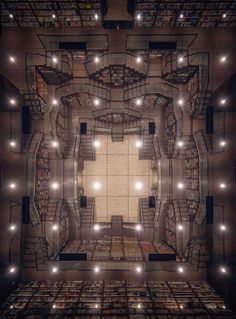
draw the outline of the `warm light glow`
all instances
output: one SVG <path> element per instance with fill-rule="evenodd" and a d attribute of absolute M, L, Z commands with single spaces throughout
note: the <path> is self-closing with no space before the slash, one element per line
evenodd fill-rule
<path fill-rule="evenodd" d="M 16 61 L 15 57 L 14 56 L 10 56 L 9 59 L 9 60 L 11 63 L 15 63 Z"/>
<path fill-rule="evenodd" d="M 178 60 L 179 63 L 182 63 L 184 59 L 183 57 L 179 57 Z"/>
<path fill-rule="evenodd" d="M 228 16 L 227 15 L 225 12 L 222 16 L 223 20 L 224 19 Z"/>
<path fill-rule="evenodd" d="M 226 141 L 225 140 L 221 140 L 223 141 L 219 141 L 221 142 L 219 143 L 221 147 L 224 147 L 226 145 Z"/>
<path fill-rule="evenodd" d="M 52 16 L 53 19 L 56 19 L 56 15 L 54 13 Z"/>
<path fill-rule="evenodd" d="M 179 231 L 183 231 L 184 228 L 182 224 L 178 224 L 177 227 L 177 228 Z"/>
<path fill-rule="evenodd" d="M 10 183 L 9 187 L 12 189 L 15 189 L 16 188 L 16 184 L 14 183 Z"/>
<path fill-rule="evenodd" d="M 179 273 L 183 273 L 184 272 L 184 268 L 182 267 L 178 267 L 178 271 Z"/>
<path fill-rule="evenodd" d="M 136 182 L 135 185 L 135 189 L 137 190 L 141 190 L 143 186 L 141 182 Z"/>
<path fill-rule="evenodd" d="M 52 307 L 54 310 L 56 308 L 56 304 L 53 304 Z"/>
<path fill-rule="evenodd" d="M 95 20 L 98 20 L 99 18 L 98 14 L 95 14 L 94 16 Z"/>
<path fill-rule="evenodd" d="M 13 309 L 14 308 L 12 304 L 10 307 L 10 309 Z"/>
<path fill-rule="evenodd" d="M 227 271 L 225 267 L 221 267 L 220 270 L 221 273 L 225 274 Z"/>
<path fill-rule="evenodd" d="M 58 268 L 57 267 L 53 267 L 52 269 L 52 273 L 57 273 L 58 272 Z"/>
<path fill-rule="evenodd" d="M 139 55 L 137 58 L 136 56 L 136 61 L 137 63 L 141 63 L 142 61 L 142 59 Z"/>
<path fill-rule="evenodd" d="M 183 305 L 180 305 L 180 309 L 183 309 Z"/>
<path fill-rule="evenodd" d="M 141 148 L 142 147 L 142 143 L 139 139 L 138 142 L 137 140 L 135 144 L 137 148 Z"/>
<path fill-rule="evenodd" d="M 94 272 L 97 273 L 100 271 L 100 268 L 97 266 L 94 267 Z"/>
<path fill-rule="evenodd" d="M 16 272 L 16 268 L 14 267 L 10 267 L 9 272 L 11 273 L 15 273 Z"/>
<path fill-rule="evenodd" d="M 15 147 L 16 146 L 16 142 L 13 140 L 11 140 L 10 143 L 9 143 L 11 147 Z"/>
<path fill-rule="evenodd" d="M 15 224 L 12 224 L 9 226 L 9 230 L 13 232 L 16 230 L 16 225 Z"/>
<path fill-rule="evenodd" d="M 180 182 L 180 183 L 177 184 L 177 186 L 179 189 L 183 189 L 184 188 L 184 184 Z"/>
<path fill-rule="evenodd" d="M 184 143 L 182 142 L 184 141 L 179 141 L 178 144 L 179 147 L 182 147 Z"/>
<path fill-rule="evenodd" d="M 138 304 L 137 307 L 139 309 L 141 309 L 141 304 Z"/>
<path fill-rule="evenodd" d="M 225 189 L 226 187 L 227 186 L 223 183 L 222 183 L 219 185 L 221 189 Z"/>
<path fill-rule="evenodd" d="M 55 148 L 59 147 L 58 146 L 58 142 L 56 141 L 52 141 L 52 146 Z"/>
<path fill-rule="evenodd" d="M 15 105 L 16 105 L 16 100 L 12 98 L 9 100 L 9 101 L 12 106 Z"/>
<path fill-rule="evenodd" d="M 137 14 L 136 18 L 139 22 L 141 19 L 141 14 Z"/>
<path fill-rule="evenodd" d="M 55 231 L 57 231 L 59 228 L 58 224 L 53 224 L 52 226 L 52 230 Z"/>
<path fill-rule="evenodd" d="M 142 228 L 141 224 L 137 224 L 135 228 L 136 228 L 136 231 L 141 231 L 142 229 Z"/>
<path fill-rule="evenodd" d="M 99 190 L 101 188 L 101 184 L 99 182 L 95 182 L 93 185 L 93 187 L 95 190 Z"/>
<path fill-rule="evenodd" d="M 99 224 L 95 224 L 93 228 L 94 228 L 94 232 L 95 230 L 96 232 L 100 230 L 100 225 Z"/>
<path fill-rule="evenodd" d="M 100 104 L 100 100 L 96 98 L 95 100 L 94 98 L 94 104 L 95 106 L 99 106 Z"/>
<path fill-rule="evenodd" d="M 57 63 L 58 62 L 58 58 L 54 56 L 53 58 L 52 56 L 52 61 L 53 63 Z"/>
<path fill-rule="evenodd" d="M 98 148 L 99 146 L 100 148 L 100 143 L 101 145 L 100 141 L 96 140 L 94 142 L 94 147 Z"/>
<path fill-rule="evenodd" d="M 9 16 L 12 20 L 14 18 L 13 14 L 10 13 Z"/>
<path fill-rule="evenodd" d="M 183 99 L 179 99 L 178 102 L 179 105 L 183 105 Z"/>
<path fill-rule="evenodd" d="M 95 63 L 99 63 L 100 62 L 100 58 L 97 56 L 95 56 L 94 61 Z"/>
<path fill-rule="evenodd" d="M 220 229 L 223 233 L 224 232 L 227 230 L 227 227 L 223 224 L 220 225 Z"/>
<path fill-rule="evenodd" d="M 224 98 L 220 100 L 220 104 L 222 105 L 225 105 L 226 103 L 226 99 Z"/>
<path fill-rule="evenodd" d="M 58 100 L 57 99 L 53 99 L 52 102 L 53 105 L 58 105 Z"/>
<path fill-rule="evenodd" d="M 95 308 L 99 308 L 98 304 L 95 304 Z"/>
<path fill-rule="evenodd" d="M 225 56 L 221 56 L 220 61 L 221 63 L 225 63 L 227 61 L 227 57 Z"/>
<path fill-rule="evenodd" d="M 182 14 L 180 14 L 180 19 L 183 19 L 184 15 Z"/>
<path fill-rule="evenodd" d="M 51 187 L 53 190 L 57 190 L 59 188 L 59 184 L 57 182 L 53 182 L 51 185 Z"/>
<path fill-rule="evenodd" d="M 226 309 L 226 306 L 224 305 L 221 307 L 224 309 Z"/>
<path fill-rule="evenodd" d="M 135 269 L 137 273 L 141 273 L 142 272 L 142 268 L 139 266 L 137 266 L 136 269 Z"/>

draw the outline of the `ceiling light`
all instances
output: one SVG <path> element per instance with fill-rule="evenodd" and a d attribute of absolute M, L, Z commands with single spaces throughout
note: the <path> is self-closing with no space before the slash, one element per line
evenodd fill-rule
<path fill-rule="evenodd" d="M 183 273 L 184 272 L 184 268 L 182 267 L 178 267 L 178 271 L 179 273 Z"/>
<path fill-rule="evenodd" d="M 179 57 L 178 60 L 179 63 L 182 63 L 184 59 L 183 57 Z"/>
<path fill-rule="evenodd" d="M 179 17 L 181 18 L 179 19 L 183 19 L 184 15 L 181 13 Z"/>
<path fill-rule="evenodd" d="M 97 266 L 94 267 L 94 272 L 97 273 L 100 271 L 100 268 Z"/>
<path fill-rule="evenodd" d="M 183 105 L 183 99 L 179 99 L 178 102 L 179 105 Z"/>
<path fill-rule="evenodd" d="M 9 230 L 13 232 L 16 230 L 16 225 L 15 224 L 12 224 L 9 226 Z"/>
<path fill-rule="evenodd" d="M 179 231 L 183 231 L 184 228 L 182 224 L 178 224 L 177 227 L 177 228 Z"/>
<path fill-rule="evenodd" d="M 98 14 L 95 14 L 94 16 L 95 20 L 98 20 L 99 18 Z"/>
<path fill-rule="evenodd" d="M 100 62 L 100 58 L 97 56 L 95 56 L 94 61 L 95 63 L 99 63 Z"/>
<path fill-rule="evenodd" d="M 13 140 L 11 140 L 10 143 L 9 143 L 11 147 L 15 147 L 16 146 L 16 142 Z"/>
<path fill-rule="evenodd" d="M 139 139 L 138 142 L 137 140 L 135 144 L 137 148 L 141 148 L 142 147 L 142 143 Z"/>
<path fill-rule="evenodd" d="M 57 273 L 58 271 L 58 267 L 53 267 L 51 271 L 53 272 L 51 273 Z"/>
<path fill-rule="evenodd" d="M 94 102 L 93 100 L 95 106 L 99 106 L 100 105 L 100 101 L 97 97 L 95 100 L 94 98 Z"/>
<path fill-rule="evenodd" d="M 225 140 L 221 140 L 223 141 L 219 141 L 221 142 L 219 143 L 221 147 L 224 147 L 226 145 L 226 141 Z"/>
<path fill-rule="evenodd" d="M 183 305 L 180 305 L 180 309 L 183 309 L 184 308 Z"/>
<path fill-rule="evenodd" d="M 96 140 L 94 142 L 94 147 L 98 148 L 99 146 L 100 148 L 100 143 L 101 145 L 100 141 Z"/>
<path fill-rule="evenodd" d="M 182 183 L 178 183 L 177 186 L 179 189 L 183 189 L 184 188 L 184 184 Z"/>
<path fill-rule="evenodd" d="M 221 273 L 225 274 L 227 271 L 225 267 L 221 267 L 220 270 Z"/>
<path fill-rule="evenodd" d="M 93 187 L 95 190 L 99 190 L 101 188 L 101 184 L 98 182 L 94 182 Z"/>
<path fill-rule="evenodd" d="M 95 304 L 95 308 L 99 308 L 99 305 L 97 304 Z"/>
<path fill-rule="evenodd" d="M 223 224 L 220 225 L 220 230 L 223 232 L 225 232 L 227 228 L 225 228 L 227 227 Z"/>
<path fill-rule="evenodd" d="M 220 100 L 220 104 L 223 105 L 227 104 L 226 103 L 226 98 L 225 100 L 224 98 Z"/>
<path fill-rule="evenodd" d="M 99 224 L 95 224 L 93 228 L 94 228 L 94 232 L 95 230 L 96 232 L 100 230 L 100 225 Z"/>
<path fill-rule="evenodd" d="M 14 17 L 12 13 L 10 13 L 9 16 L 12 20 Z"/>
<path fill-rule="evenodd" d="M 137 58 L 136 56 L 136 61 L 138 64 L 142 62 L 142 59 L 139 55 Z"/>
<path fill-rule="evenodd" d="M 16 268 L 14 267 L 10 267 L 9 272 L 10 273 L 15 273 L 16 272 Z"/>
<path fill-rule="evenodd" d="M 141 19 L 141 14 L 137 14 L 136 18 L 139 22 Z"/>
<path fill-rule="evenodd" d="M 55 148 L 59 147 L 58 146 L 58 142 L 56 141 L 52 141 L 52 146 Z"/>
<path fill-rule="evenodd" d="M 16 188 L 16 184 L 14 183 L 10 183 L 9 187 L 12 189 L 15 189 Z"/>
<path fill-rule="evenodd" d="M 224 305 L 221 307 L 224 309 L 226 309 L 226 306 Z"/>
<path fill-rule="evenodd" d="M 53 304 L 52 307 L 54 310 L 56 308 L 56 304 Z"/>
<path fill-rule="evenodd" d="M 16 105 L 16 100 L 12 98 L 9 100 L 10 104 L 10 105 L 14 106 L 12 105 Z"/>
<path fill-rule="evenodd" d="M 138 224 L 135 226 L 136 230 L 137 231 L 141 231 L 142 229 L 142 228 L 141 224 Z"/>
<path fill-rule="evenodd" d="M 135 185 L 135 189 L 137 190 L 141 190 L 143 185 L 142 184 L 141 182 L 136 182 Z"/>
<path fill-rule="evenodd" d="M 52 189 L 56 190 L 57 189 L 59 188 L 59 184 L 57 182 L 53 182 L 51 185 Z"/>
<path fill-rule="evenodd" d="M 140 302 L 137 306 L 138 309 L 141 309 L 141 305 Z"/>
<path fill-rule="evenodd" d="M 142 104 L 142 99 L 141 98 L 137 98 L 135 102 L 136 105 L 139 106 Z"/>
<path fill-rule="evenodd" d="M 58 58 L 54 56 L 53 55 L 52 60 L 53 63 L 57 63 L 58 62 Z"/>
<path fill-rule="evenodd" d="M 9 60 L 11 63 L 15 63 L 16 62 L 15 57 L 11 56 L 10 55 Z"/>
<path fill-rule="evenodd" d="M 225 12 L 222 16 L 223 20 L 224 19 L 228 16 L 227 15 Z"/>
<path fill-rule="evenodd" d="M 56 19 L 56 15 L 54 13 L 52 16 L 53 19 Z"/>
<path fill-rule="evenodd" d="M 58 224 L 53 224 L 52 226 L 52 230 L 55 231 L 57 231 L 59 228 Z"/>
<path fill-rule="evenodd" d="M 220 61 L 221 63 L 225 63 L 227 59 L 227 57 L 225 56 L 221 56 Z"/>
<path fill-rule="evenodd" d="M 13 309 L 15 307 L 12 305 L 11 304 L 10 309 Z"/>
<path fill-rule="evenodd" d="M 182 142 L 184 141 L 179 141 L 178 144 L 179 147 L 182 147 L 184 143 Z"/>
<path fill-rule="evenodd" d="M 219 185 L 221 189 L 225 189 L 226 187 L 227 186 L 223 183 L 219 183 L 221 184 Z"/>
<path fill-rule="evenodd" d="M 53 99 L 52 102 L 53 105 L 58 105 L 58 100 L 57 99 Z"/>
<path fill-rule="evenodd" d="M 137 273 L 141 273 L 142 272 L 142 268 L 139 266 L 137 266 L 135 270 Z"/>

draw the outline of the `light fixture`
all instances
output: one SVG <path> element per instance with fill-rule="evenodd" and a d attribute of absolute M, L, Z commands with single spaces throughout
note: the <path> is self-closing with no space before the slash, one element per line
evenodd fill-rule
<path fill-rule="evenodd" d="M 14 267 L 10 267 L 9 272 L 10 273 L 15 273 L 16 272 L 16 268 Z"/>
<path fill-rule="evenodd" d="M 14 183 L 10 183 L 9 186 L 11 189 L 15 189 L 16 188 L 16 184 Z"/>
<path fill-rule="evenodd" d="M 53 304 L 52 307 L 54 310 L 56 308 L 56 304 Z"/>
<path fill-rule="evenodd" d="M 178 105 L 183 105 L 183 99 L 179 99 L 178 101 Z"/>
<path fill-rule="evenodd" d="M 57 104 L 58 106 L 58 100 L 57 99 L 53 99 L 52 102 L 52 104 L 56 106 Z"/>
<path fill-rule="evenodd" d="M 227 57 L 225 55 L 220 57 L 220 61 L 221 63 L 225 63 L 227 61 Z"/>
<path fill-rule="evenodd" d="M 135 101 L 135 103 L 138 107 L 139 106 L 142 104 L 142 99 L 141 98 L 137 98 Z"/>
<path fill-rule="evenodd" d="M 179 147 L 182 147 L 184 143 L 182 142 L 184 141 L 178 141 L 178 143 L 177 143 Z"/>
<path fill-rule="evenodd" d="M 59 228 L 58 224 L 53 224 L 52 227 L 52 231 L 57 231 Z"/>
<path fill-rule="evenodd" d="M 10 305 L 10 309 L 13 309 L 15 307 L 12 305 Z"/>
<path fill-rule="evenodd" d="M 142 143 L 139 139 L 138 142 L 137 140 L 135 144 L 137 148 L 141 148 L 142 147 Z"/>
<path fill-rule="evenodd" d="M 222 105 L 225 105 L 226 103 L 226 99 L 224 98 L 223 97 L 220 101 L 221 106 Z"/>
<path fill-rule="evenodd" d="M 97 98 L 95 98 L 94 101 L 93 101 L 95 106 L 99 106 L 100 104 L 100 100 Z"/>
<path fill-rule="evenodd" d="M 225 189 L 226 188 L 226 184 L 222 183 L 219 184 L 221 185 L 219 185 L 221 189 Z"/>
<path fill-rule="evenodd" d="M 15 57 L 14 56 L 10 56 L 9 59 L 9 60 L 11 63 L 15 63 L 16 61 Z"/>
<path fill-rule="evenodd" d="M 15 16 L 11 13 L 10 12 L 9 16 L 12 20 L 14 17 Z"/>
<path fill-rule="evenodd" d="M 224 305 L 221 307 L 224 309 L 226 309 L 226 306 Z"/>
<path fill-rule="evenodd" d="M 9 101 L 11 106 L 12 104 L 12 106 L 16 105 L 16 100 L 14 98 L 10 98 Z"/>
<path fill-rule="evenodd" d="M 98 14 L 95 14 L 94 16 L 95 20 L 98 20 L 99 18 Z"/>
<path fill-rule="evenodd" d="M 227 15 L 225 12 L 222 16 L 223 20 L 224 19 L 228 16 Z"/>
<path fill-rule="evenodd" d="M 58 62 L 58 58 L 54 56 L 53 55 L 52 60 L 53 63 L 57 63 Z"/>
<path fill-rule="evenodd" d="M 181 13 L 179 17 L 181 18 L 179 19 L 183 19 L 184 17 L 183 13 Z"/>
<path fill-rule="evenodd" d="M 136 231 L 138 231 L 138 232 L 142 230 L 142 228 L 141 224 L 137 224 L 135 227 Z"/>
<path fill-rule="evenodd" d="M 223 274 L 227 273 L 227 271 L 225 267 L 220 267 L 220 272 Z"/>
<path fill-rule="evenodd" d="M 138 305 L 137 303 L 137 308 L 140 309 L 142 308 L 140 307 L 142 307 L 140 303 Z"/>
<path fill-rule="evenodd" d="M 179 273 L 183 273 L 184 272 L 184 268 L 182 267 L 178 267 L 178 271 Z"/>
<path fill-rule="evenodd" d="M 180 182 L 180 183 L 177 184 L 177 186 L 179 189 L 183 189 L 184 188 L 184 184 Z"/>
<path fill-rule="evenodd" d="M 52 16 L 53 19 L 56 19 L 56 15 L 54 13 Z"/>
<path fill-rule="evenodd" d="M 135 270 L 137 273 L 141 273 L 142 272 L 142 268 L 139 266 L 137 266 Z"/>
<path fill-rule="evenodd" d="M 136 182 L 135 185 L 135 189 L 137 190 L 141 190 L 143 186 L 141 182 Z"/>
<path fill-rule="evenodd" d="M 14 224 L 10 224 L 9 229 L 12 233 L 13 232 L 16 230 L 16 225 Z"/>
<path fill-rule="evenodd" d="M 94 62 L 97 63 L 99 63 L 100 62 L 100 58 L 97 56 L 94 57 Z"/>
<path fill-rule="evenodd" d="M 52 146 L 53 148 L 57 148 L 58 146 L 58 142 L 56 141 L 52 141 Z"/>
<path fill-rule="evenodd" d="M 99 190 L 101 188 L 101 184 L 98 182 L 94 182 L 93 187 L 95 190 Z"/>
<path fill-rule="evenodd" d="M 136 56 L 136 61 L 138 64 L 142 62 L 142 59 L 139 55 L 137 58 Z"/>
<path fill-rule="evenodd" d="M 184 59 L 185 58 L 181 56 L 181 57 L 178 58 L 178 62 L 181 63 L 182 63 Z"/>
<path fill-rule="evenodd" d="M 57 190 L 59 188 L 59 184 L 57 182 L 53 182 L 51 185 L 51 187 L 53 190 Z"/>
<path fill-rule="evenodd" d="M 16 142 L 13 140 L 11 140 L 9 144 L 10 144 L 10 146 L 14 148 L 16 146 Z"/>
<path fill-rule="evenodd" d="M 94 147 L 96 148 L 100 147 L 100 143 L 101 145 L 100 141 L 96 140 L 94 142 Z"/>
<path fill-rule="evenodd" d="M 99 306 L 98 304 L 95 304 L 95 307 L 96 309 L 100 307 Z"/>
<path fill-rule="evenodd" d="M 220 143 L 219 143 L 221 147 L 224 147 L 226 145 L 226 141 L 225 140 L 221 140 Z"/>
<path fill-rule="evenodd" d="M 93 231 L 97 231 L 96 232 L 100 230 L 100 225 L 99 224 L 95 224 L 93 228 L 95 230 Z"/>
<path fill-rule="evenodd" d="M 100 268 L 97 266 L 94 267 L 94 272 L 97 273 L 100 271 Z"/>
<path fill-rule="evenodd" d="M 182 224 L 178 224 L 177 227 L 177 228 L 179 231 L 183 231 L 184 228 Z"/>
<path fill-rule="evenodd" d="M 227 229 L 226 225 L 222 224 L 221 223 L 220 227 L 219 227 L 222 232 L 225 232 Z"/>
<path fill-rule="evenodd" d="M 136 15 L 136 20 L 139 21 L 141 20 L 141 14 L 140 13 Z"/>
<path fill-rule="evenodd" d="M 58 271 L 58 267 L 53 267 L 51 271 L 53 272 L 51 273 L 57 273 Z"/>
<path fill-rule="evenodd" d="M 183 305 L 180 305 L 180 309 L 183 309 L 184 308 Z"/>

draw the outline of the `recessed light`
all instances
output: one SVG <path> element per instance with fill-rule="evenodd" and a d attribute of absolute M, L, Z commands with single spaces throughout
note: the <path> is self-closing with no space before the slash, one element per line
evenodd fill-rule
<path fill-rule="evenodd" d="M 182 56 L 178 58 L 178 62 L 181 63 L 184 61 L 184 56 L 183 58 Z"/>
<path fill-rule="evenodd" d="M 228 16 L 227 15 L 225 12 L 222 16 L 223 20 L 224 19 Z"/>
<path fill-rule="evenodd" d="M 93 228 L 94 228 L 94 232 L 95 230 L 96 232 L 100 230 L 100 225 L 99 224 L 95 224 Z"/>
<path fill-rule="evenodd" d="M 58 224 L 53 224 L 52 226 L 52 230 L 55 231 L 57 231 L 59 228 Z"/>
<path fill-rule="evenodd" d="M 58 105 L 58 100 L 57 99 L 53 99 L 52 102 L 53 105 Z"/>
<path fill-rule="evenodd" d="M 54 56 L 52 58 L 53 63 L 57 63 L 58 62 L 58 58 Z"/>
<path fill-rule="evenodd" d="M 55 148 L 59 147 L 58 146 L 58 142 L 56 141 L 52 141 L 52 146 Z"/>
<path fill-rule="evenodd" d="M 98 14 L 95 14 L 94 16 L 95 20 L 98 20 L 99 18 Z"/>
<path fill-rule="evenodd" d="M 136 20 L 140 21 L 141 19 L 141 14 L 137 14 L 136 16 Z"/>
<path fill-rule="evenodd" d="M 57 273 L 58 271 L 58 267 L 53 267 L 51 271 L 53 272 L 51 273 Z"/>
<path fill-rule="evenodd" d="M 53 304 L 52 307 L 54 310 L 56 308 L 56 304 Z"/>
<path fill-rule="evenodd" d="M 136 61 L 138 64 L 142 62 L 142 59 L 139 55 L 137 58 L 136 56 Z"/>
<path fill-rule="evenodd" d="M 180 305 L 180 309 L 183 309 L 183 305 Z"/>
<path fill-rule="evenodd" d="M 94 62 L 97 63 L 99 63 L 100 62 L 100 58 L 97 56 L 94 57 Z"/>
<path fill-rule="evenodd" d="M 179 189 L 183 189 L 184 188 L 184 184 L 180 182 L 180 183 L 177 184 L 177 186 Z"/>
<path fill-rule="evenodd" d="M 135 144 L 137 148 L 141 148 L 142 146 L 142 141 L 139 140 L 135 142 Z"/>
<path fill-rule="evenodd" d="M 222 183 L 219 184 L 221 185 L 219 185 L 221 189 L 225 189 L 226 188 L 226 184 Z"/>
<path fill-rule="evenodd" d="M 179 19 L 183 19 L 184 15 L 181 13 L 179 17 L 181 18 Z"/>
<path fill-rule="evenodd" d="M 94 101 L 93 101 L 95 106 L 99 106 L 100 104 L 100 100 L 97 98 L 95 98 Z"/>
<path fill-rule="evenodd" d="M 11 304 L 10 309 L 13 309 L 15 307 L 12 305 Z"/>
<path fill-rule="evenodd" d="M 137 273 L 141 273 L 142 272 L 142 268 L 139 266 L 137 266 L 135 270 Z"/>
<path fill-rule="evenodd" d="M 136 182 L 135 185 L 135 189 L 137 190 L 141 190 L 143 186 L 141 182 Z"/>
<path fill-rule="evenodd" d="M 179 273 L 183 273 L 184 272 L 184 268 L 182 267 L 178 267 L 178 271 Z"/>
<path fill-rule="evenodd" d="M 94 272 L 97 273 L 100 271 L 100 268 L 97 266 L 94 267 Z"/>
<path fill-rule="evenodd" d="M 220 61 L 221 63 L 225 63 L 227 61 L 227 57 L 225 55 L 220 57 Z"/>
<path fill-rule="evenodd" d="M 14 183 L 10 183 L 9 186 L 11 189 L 15 189 L 16 188 L 16 184 Z"/>
<path fill-rule="evenodd" d="M 94 147 L 98 148 L 99 146 L 100 148 L 100 143 L 101 145 L 100 141 L 96 140 L 94 142 Z"/>
<path fill-rule="evenodd" d="M 9 226 L 9 230 L 13 232 L 16 230 L 16 225 L 15 224 L 12 224 Z"/>
<path fill-rule="evenodd" d="M 177 143 L 179 147 L 182 147 L 184 143 L 182 142 L 184 141 L 178 141 L 178 143 Z"/>
<path fill-rule="evenodd" d="M 54 13 L 52 16 L 53 19 L 56 19 L 56 15 Z"/>
<path fill-rule="evenodd" d="M 221 267 L 220 270 L 221 273 L 225 274 L 227 271 L 225 267 Z"/>
<path fill-rule="evenodd" d="M 219 143 L 221 147 L 224 147 L 226 145 L 226 141 L 225 140 L 221 140 L 220 143 Z"/>
<path fill-rule="evenodd" d="M 221 106 L 222 105 L 225 105 L 226 103 L 226 99 L 224 98 L 223 97 L 220 101 Z"/>
<path fill-rule="evenodd" d="M 179 105 L 183 105 L 183 101 L 184 103 L 183 99 L 179 99 L 178 102 Z"/>
<path fill-rule="evenodd" d="M 142 99 L 141 98 L 137 98 L 135 102 L 136 105 L 139 106 L 142 104 Z"/>
<path fill-rule="evenodd" d="M 224 305 L 221 307 L 224 309 L 226 309 L 226 306 Z"/>
<path fill-rule="evenodd" d="M 139 309 L 141 309 L 141 307 L 142 307 L 140 303 L 137 305 L 138 310 Z"/>
<path fill-rule="evenodd" d="M 10 273 L 15 273 L 16 272 L 16 268 L 14 267 L 10 267 L 9 272 Z"/>
<path fill-rule="evenodd" d="M 13 140 L 11 140 L 9 144 L 10 144 L 10 146 L 14 148 L 16 146 L 16 142 Z"/>
<path fill-rule="evenodd" d="M 12 98 L 10 100 L 9 98 L 10 105 L 13 105 L 11 106 L 16 105 L 16 100 Z"/>
<path fill-rule="evenodd" d="M 179 231 L 183 231 L 184 228 L 182 224 L 178 224 L 177 227 L 177 228 Z"/>
<path fill-rule="evenodd" d="M 98 304 L 95 304 L 95 307 L 96 309 L 100 307 L 99 306 Z"/>
<path fill-rule="evenodd" d="M 12 20 L 14 17 L 15 16 L 11 13 L 10 12 L 9 16 Z"/>
<path fill-rule="evenodd" d="M 220 225 L 220 230 L 223 232 L 225 232 L 227 229 L 225 225 L 223 224 Z"/>
<path fill-rule="evenodd" d="M 55 190 L 59 188 L 59 184 L 57 182 L 53 182 L 51 185 L 51 188 Z"/>
<path fill-rule="evenodd" d="M 93 187 L 95 190 L 99 190 L 101 188 L 101 184 L 98 182 L 94 182 Z"/>
<path fill-rule="evenodd" d="M 142 228 L 141 224 L 137 224 L 135 227 L 136 231 L 138 231 L 138 232 L 142 230 Z"/>
<path fill-rule="evenodd" d="M 14 56 L 10 56 L 9 59 L 9 60 L 11 63 L 15 63 L 16 61 L 15 57 Z"/>

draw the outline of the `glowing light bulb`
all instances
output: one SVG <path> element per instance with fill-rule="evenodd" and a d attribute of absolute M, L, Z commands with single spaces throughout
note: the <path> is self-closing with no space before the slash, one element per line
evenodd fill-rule
<path fill-rule="evenodd" d="M 137 190 L 141 190 L 143 186 L 141 182 L 136 182 L 135 185 L 135 189 Z"/>
<path fill-rule="evenodd" d="M 57 190 L 59 188 L 59 184 L 57 182 L 53 182 L 51 185 L 51 187 L 53 190 Z"/>
<path fill-rule="evenodd" d="M 100 269 L 97 265 L 95 268 L 94 266 L 94 272 L 97 273 L 101 270 Z"/>
<path fill-rule="evenodd" d="M 94 147 L 98 148 L 99 146 L 100 148 L 100 143 L 101 145 L 100 141 L 96 140 L 94 142 Z"/>
<path fill-rule="evenodd" d="M 179 231 L 183 231 L 184 228 L 182 224 L 178 224 L 177 227 L 177 228 Z"/>
<path fill-rule="evenodd" d="M 52 273 L 57 273 L 58 272 L 58 268 L 57 267 L 53 267 L 52 269 Z"/>
<path fill-rule="evenodd" d="M 137 230 L 138 232 L 142 230 L 142 226 L 139 224 L 137 224 L 135 228 L 136 228 L 136 232 Z"/>
<path fill-rule="evenodd" d="M 52 230 L 55 231 L 57 231 L 59 228 L 58 224 L 53 224 L 52 226 Z"/>
<path fill-rule="evenodd" d="M 177 184 L 177 186 L 179 189 L 183 189 L 184 188 L 184 184 L 180 182 L 180 183 Z"/>
<path fill-rule="evenodd" d="M 137 148 L 141 148 L 142 147 L 142 143 L 139 139 L 138 142 L 137 140 L 135 144 Z"/>
<path fill-rule="evenodd" d="M 136 61 L 139 65 L 142 61 L 142 58 L 139 56 L 137 58 L 136 56 Z"/>
<path fill-rule="evenodd" d="M 97 56 L 94 57 L 94 62 L 97 63 L 99 63 L 100 62 L 100 58 Z"/>
<path fill-rule="evenodd" d="M 142 272 L 142 268 L 139 266 L 137 266 L 136 269 L 135 269 L 137 273 L 141 273 Z"/>
<path fill-rule="evenodd" d="M 93 228 L 94 228 L 94 232 L 95 230 L 96 232 L 100 230 L 100 225 L 99 224 L 95 224 Z"/>

